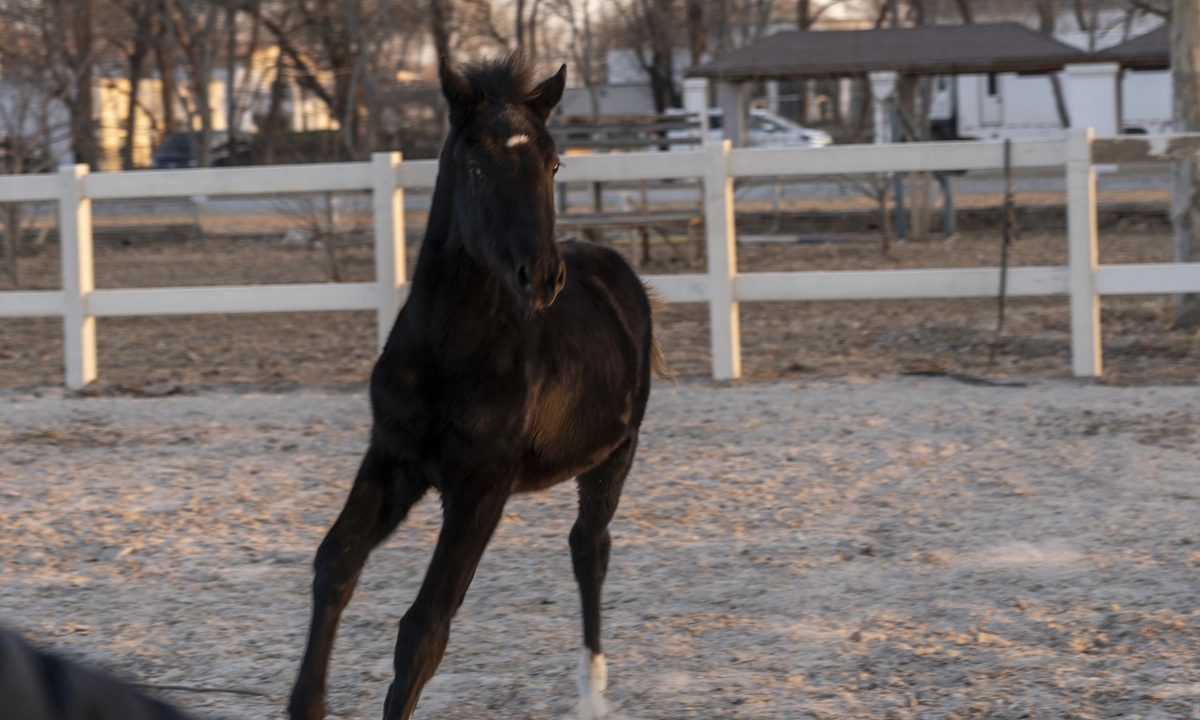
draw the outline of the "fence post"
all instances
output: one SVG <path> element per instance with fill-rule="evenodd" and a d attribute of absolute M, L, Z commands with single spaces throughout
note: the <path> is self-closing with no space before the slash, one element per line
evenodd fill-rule
<path fill-rule="evenodd" d="M 741 377 L 741 360 L 739 306 L 734 294 L 734 288 L 737 270 L 736 233 L 735 235 L 733 180 L 730 172 L 731 140 L 705 144 L 704 206 L 710 298 L 710 324 L 713 370 L 713 378 L 722 381 Z"/>
<path fill-rule="evenodd" d="M 67 388 L 81 389 L 97 378 L 96 335 L 95 317 L 89 313 L 89 296 L 94 289 L 93 244 L 91 202 L 83 193 L 83 180 L 90 170 L 86 164 L 62 165 L 59 169 L 60 190 L 58 211 L 61 253 L 64 339 L 64 356 Z"/>
<path fill-rule="evenodd" d="M 373 153 L 372 158 L 372 193 L 374 221 L 375 262 L 379 299 L 377 312 L 378 350 L 382 352 L 403 302 L 406 279 L 406 251 L 404 217 L 403 188 L 396 183 L 396 172 L 402 161 L 402 154 L 397 152 L 387 153 Z"/>
<path fill-rule="evenodd" d="M 1067 220 L 1069 253 L 1069 280 L 1071 323 L 1071 345 L 1073 374 L 1078 377 L 1099 377 L 1102 372 L 1100 306 L 1096 285 L 1098 254 L 1096 206 L 1095 169 L 1092 163 L 1092 145 L 1093 131 L 1090 127 L 1067 130 L 1066 149 Z"/>

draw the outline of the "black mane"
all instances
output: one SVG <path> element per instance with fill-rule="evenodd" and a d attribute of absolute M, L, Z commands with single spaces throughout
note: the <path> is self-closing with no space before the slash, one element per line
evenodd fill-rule
<path fill-rule="evenodd" d="M 533 65 L 524 54 L 518 50 L 463 67 L 462 74 L 469 87 L 486 100 L 500 105 L 522 103 L 533 93 L 534 83 Z"/>

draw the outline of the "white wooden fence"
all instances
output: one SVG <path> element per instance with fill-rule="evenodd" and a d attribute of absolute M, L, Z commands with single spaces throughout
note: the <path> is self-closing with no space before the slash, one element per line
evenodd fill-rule
<path fill-rule="evenodd" d="M 380 153 L 368 163 L 106 173 L 89 173 L 84 165 L 63 167 L 57 175 L 0 176 L 0 202 L 58 200 L 62 253 L 62 291 L 0 292 L 0 316 L 62 316 L 67 386 L 80 389 L 97 377 L 95 318 L 107 316 L 355 310 L 376 310 L 381 345 L 406 295 L 403 189 L 432 187 L 436 177 L 436 161 L 401 162 L 399 153 Z M 710 306 L 713 377 L 728 380 L 741 376 L 739 301 L 990 297 L 998 293 L 1000 268 L 764 273 L 737 272 L 733 180 L 738 177 L 819 175 L 882 172 L 998 169 L 1004 164 L 1002 142 L 956 142 L 875 146 L 841 146 L 818 149 L 737 149 L 717 142 L 691 152 L 615 154 L 571 157 L 558 175 L 561 182 L 613 181 L 693 177 L 703 180 L 708 273 L 645 277 L 668 302 L 705 302 Z M 376 282 L 133 289 L 95 289 L 93 279 L 91 200 L 102 199 L 237 195 L 367 190 L 374 194 Z M 1014 168 L 1059 167 L 1066 173 L 1069 265 L 1010 268 L 1007 292 L 1013 296 L 1070 295 L 1072 364 L 1076 376 L 1095 377 L 1102 372 L 1099 315 L 1100 295 L 1200 292 L 1200 263 L 1098 266 L 1094 163 L 1197 160 L 1200 135 L 1152 136 L 1093 140 L 1090 129 L 1071 130 L 1065 140 L 1014 141 L 1011 160 Z"/>

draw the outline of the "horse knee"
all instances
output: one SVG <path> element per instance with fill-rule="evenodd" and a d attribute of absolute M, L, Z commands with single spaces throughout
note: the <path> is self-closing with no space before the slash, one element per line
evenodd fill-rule
<path fill-rule="evenodd" d="M 607 563 L 608 558 L 611 547 L 611 536 L 606 526 L 598 529 L 586 527 L 583 523 L 577 522 L 573 527 L 569 535 L 569 543 L 573 556 L 580 560 Z"/>
<path fill-rule="evenodd" d="M 406 663 L 430 657 L 440 658 L 448 642 L 450 631 L 450 618 L 440 613 L 415 612 L 413 607 L 400 620 L 397 644 L 395 650 L 396 671 L 401 670 Z"/>
<path fill-rule="evenodd" d="M 327 538 L 318 549 L 313 563 L 314 575 L 313 591 L 318 597 L 335 602 L 347 601 L 363 565 L 362 561 L 339 548 Z"/>

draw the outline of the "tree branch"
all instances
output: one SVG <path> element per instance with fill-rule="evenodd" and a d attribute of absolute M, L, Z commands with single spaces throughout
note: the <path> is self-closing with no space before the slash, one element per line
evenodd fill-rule
<path fill-rule="evenodd" d="M 334 99 L 328 91 L 318 80 L 315 73 L 310 67 L 288 36 L 285 30 L 272 20 L 261 13 L 259 8 L 248 2 L 242 4 L 241 9 L 262 21 L 263 25 L 275 36 L 280 48 L 281 52 L 289 58 L 299 74 L 296 80 L 304 88 L 314 93 L 332 110 L 335 105 Z"/>
<path fill-rule="evenodd" d="M 1148 0 L 1126 0 L 1130 5 L 1138 10 L 1161 17 L 1169 21 L 1171 18 L 1171 12 L 1169 8 L 1160 8 Z"/>

